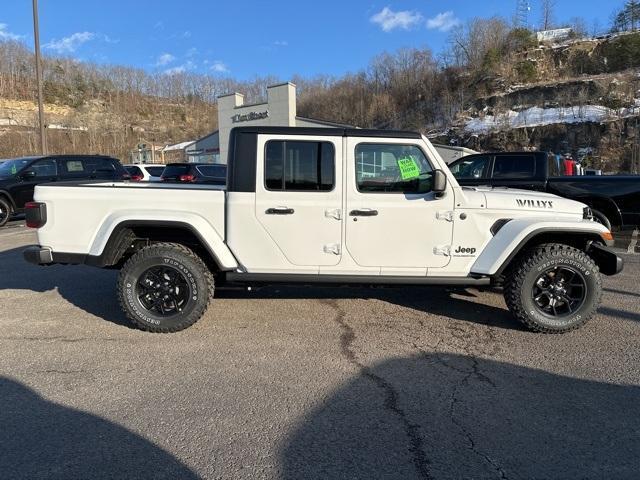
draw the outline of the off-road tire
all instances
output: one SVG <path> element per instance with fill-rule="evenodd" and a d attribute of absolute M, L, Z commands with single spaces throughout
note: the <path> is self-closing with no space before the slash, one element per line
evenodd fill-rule
<path fill-rule="evenodd" d="M 199 256 L 186 246 L 174 243 L 157 243 L 141 249 L 128 259 L 120 271 L 117 288 L 118 298 L 121 307 L 130 321 L 137 327 L 143 330 L 156 333 L 168 333 L 175 332 L 188 328 L 199 320 L 207 309 L 214 293 L 214 278 L 212 273 Z M 189 287 L 189 299 L 181 311 L 170 316 L 163 316 L 146 309 L 138 299 L 137 290 L 137 283 L 143 274 L 152 267 L 167 267 L 172 268 L 181 274 Z"/>
<path fill-rule="evenodd" d="M 10 218 L 12 213 L 12 209 L 10 203 L 4 198 L 0 197 L 0 227 L 5 226 L 8 222 Z"/>
<path fill-rule="evenodd" d="M 564 333 L 577 329 L 593 317 L 600 303 L 602 295 L 602 281 L 598 266 L 586 253 L 571 246 L 560 244 L 544 244 L 535 247 L 517 258 L 507 274 L 504 289 L 504 295 L 507 306 L 513 315 L 531 330 L 543 333 Z M 586 289 L 583 302 L 577 310 L 565 317 L 557 318 L 549 317 L 538 309 L 532 295 L 533 288 L 540 275 L 549 268 L 566 266 L 579 272 L 582 276 Z"/>

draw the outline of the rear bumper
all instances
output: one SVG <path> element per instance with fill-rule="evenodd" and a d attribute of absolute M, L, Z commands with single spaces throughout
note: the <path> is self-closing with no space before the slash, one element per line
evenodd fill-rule
<path fill-rule="evenodd" d="M 34 245 L 26 248 L 23 252 L 23 257 L 28 262 L 37 265 L 68 264 L 85 264 L 99 266 L 97 262 L 92 260 L 100 259 L 97 257 L 91 257 L 87 255 L 72 253 L 54 252 L 51 248 Z"/>
<path fill-rule="evenodd" d="M 28 246 L 23 252 L 24 259 L 28 262 L 37 265 L 49 265 L 54 263 L 53 258 L 53 253 L 51 249 L 44 247 L 36 246 Z"/>
<path fill-rule="evenodd" d="M 624 262 L 617 254 L 608 248 L 596 243 L 591 243 L 587 248 L 586 252 L 596 263 L 603 274 L 608 275 L 614 275 L 620 273 L 624 267 Z"/>

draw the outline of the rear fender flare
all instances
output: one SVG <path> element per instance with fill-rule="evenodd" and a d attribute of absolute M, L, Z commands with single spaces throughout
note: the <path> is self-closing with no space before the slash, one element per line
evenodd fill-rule
<path fill-rule="evenodd" d="M 211 255 L 221 270 L 232 270 L 238 268 L 238 263 L 220 235 L 208 221 L 198 215 L 181 212 L 179 217 L 170 212 L 153 212 L 153 214 L 144 216 L 132 214 L 113 214 L 107 217 L 94 237 L 89 254 L 91 256 L 100 257 L 104 254 L 108 254 L 105 250 L 111 238 L 124 228 L 135 226 L 169 227 L 188 230 L 196 236 Z"/>

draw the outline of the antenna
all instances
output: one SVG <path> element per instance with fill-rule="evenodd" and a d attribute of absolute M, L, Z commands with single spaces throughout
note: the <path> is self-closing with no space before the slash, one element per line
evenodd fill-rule
<path fill-rule="evenodd" d="M 527 0 L 516 0 L 516 5 L 515 26 L 518 28 L 528 28 L 529 24 L 529 13 L 531 10 L 530 2 Z"/>

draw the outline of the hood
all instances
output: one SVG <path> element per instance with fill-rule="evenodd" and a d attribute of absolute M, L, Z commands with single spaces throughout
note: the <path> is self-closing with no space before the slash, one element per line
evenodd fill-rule
<path fill-rule="evenodd" d="M 480 187 L 478 190 L 485 194 L 487 208 L 499 210 L 532 211 L 554 213 L 559 213 L 578 214 L 582 216 L 585 204 L 547 193 L 534 191 L 503 188 Z"/>

